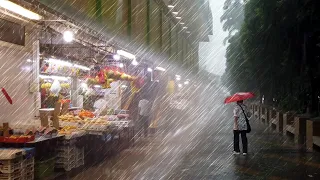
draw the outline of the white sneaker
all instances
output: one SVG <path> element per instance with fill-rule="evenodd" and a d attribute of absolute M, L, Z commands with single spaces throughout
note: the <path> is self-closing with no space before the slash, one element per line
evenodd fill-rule
<path fill-rule="evenodd" d="M 234 151 L 233 154 L 235 155 L 239 155 L 241 153 L 239 152 Z"/>
<path fill-rule="evenodd" d="M 243 153 L 243 156 L 246 156 L 247 154 L 248 153 Z"/>

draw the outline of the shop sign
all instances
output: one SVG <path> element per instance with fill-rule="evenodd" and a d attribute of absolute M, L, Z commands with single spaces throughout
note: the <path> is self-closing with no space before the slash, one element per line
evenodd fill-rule
<path fill-rule="evenodd" d="M 6 42 L 15 44 L 23 46 L 25 45 L 25 27 L 19 24 L 9 21 L 0 18 L 0 40 Z"/>

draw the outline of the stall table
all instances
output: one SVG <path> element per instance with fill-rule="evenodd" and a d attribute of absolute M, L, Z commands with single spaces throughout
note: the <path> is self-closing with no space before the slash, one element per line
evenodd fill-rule
<path fill-rule="evenodd" d="M 60 113 L 60 109 L 61 103 L 59 106 L 57 102 L 56 108 L 44 108 L 39 109 L 40 115 L 41 125 L 45 127 L 49 125 L 49 121 L 48 120 L 49 116 L 53 116 L 57 121 L 57 117 Z M 72 107 L 67 110 L 72 111 L 73 111 L 81 109 L 80 107 Z M 54 124 L 54 128 L 55 126 L 57 129 L 58 124 Z M 54 122 L 56 122 L 55 120 Z M 56 109 L 56 112 L 55 110 Z"/>

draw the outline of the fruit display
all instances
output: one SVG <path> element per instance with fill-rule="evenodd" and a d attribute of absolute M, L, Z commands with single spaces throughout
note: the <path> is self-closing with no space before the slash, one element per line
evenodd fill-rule
<path fill-rule="evenodd" d="M 0 137 L 0 142 L 5 143 L 24 143 L 32 141 L 35 139 L 35 136 L 31 135 L 12 135 L 8 137 Z"/>
<path fill-rule="evenodd" d="M 59 121 L 72 122 L 79 122 L 83 120 L 83 118 L 82 120 L 79 116 L 75 116 L 70 114 L 65 114 L 67 115 L 62 115 L 58 117 L 59 119 Z"/>
<path fill-rule="evenodd" d="M 98 118 L 99 119 L 95 119 L 89 120 L 87 119 L 81 128 L 82 129 L 90 132 L 91 131 L 95 131 L 95 132 L 99 131 L 101 132 L 105 132 L 109 130 L 111 130 L 111 123 L 108 121 L 104 119 Z"/>
<path fill-rule="evenodd" d="M 44 89 L 50 89 L 52 85 L 51 83 L 43 83 L 42 85 L 41 83 L 41 88 Z"/>
<path fill-rule="evenodd" d="M 95 116 L 92 112 L 85 110 L 81 110 L 79 114 L 79 117 L 83 119 L 86 118 L 93 118 Z"/>
<path fill-rule="evenodd" d="M 111 88 L 110 84 L 119 80 L 128 81 L 133 81 L 137 79 L 138 78 L 129 75 L 125 73 L 121 72 L 115 68 L 116 69 L 111 69 L 108 67 L 104 68 L 102 68 L 97 72 L 90 77 L 88 77 L 87 82 L 88 85 L 102 85 L 102 88 L 105 89 Z"/>
<path fill-rule="evenodd" d="M 72 134 L 72 132 L 78 131 L 78 128 L 75 126 L 66 126 L 62 127 L 59 131 L 58 129 L 58 134 L 61 135 L 68 135 Z"/>
<path fill-rule="evenodd" d="M 69 89 L 71 87 L 69 83 L 61 83 L 61 86 L 60 84 L 61 88 L 64 88 Z"/>

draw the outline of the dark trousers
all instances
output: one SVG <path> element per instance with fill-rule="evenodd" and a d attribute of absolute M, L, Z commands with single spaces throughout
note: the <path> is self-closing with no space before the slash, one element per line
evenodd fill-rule
<path fill-rule="evenodd" d="M 141 116 L 141 114 L 139 118 L 138 133 L 140 137 L 143 133 L 146 138 L 148 136 L 149 120 L 149 116 Z"/>
<path fill-rule="evenodd" d="M 241 135 L 242 144 L 243 148 L 243 153 L 247 153 L 248 145 L 248 143 L 246 135 L 246 131 L 233 130 L 235 131 L 233 131 L 234 133 L 234 151 L 236 152 L 240 152 L 239 141 L 239 135 Z"/>

